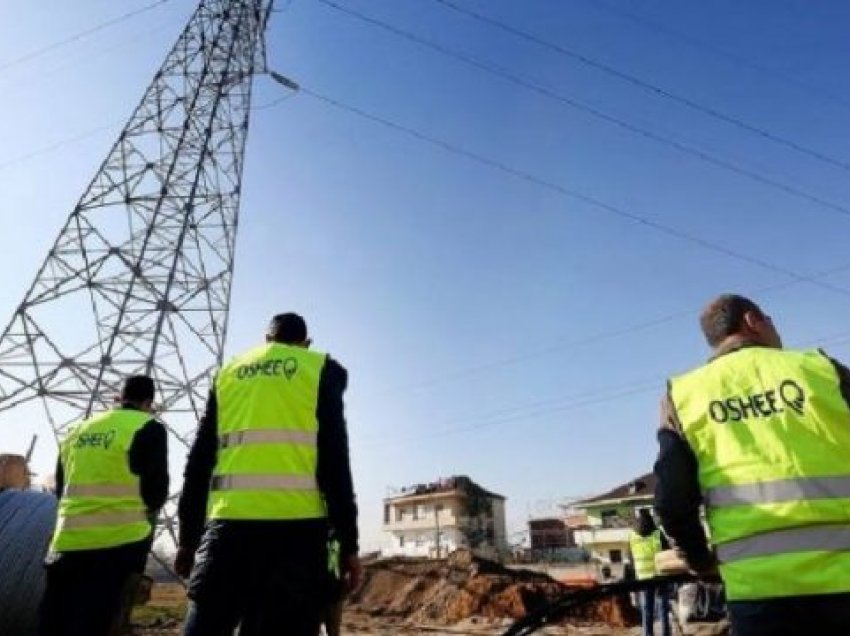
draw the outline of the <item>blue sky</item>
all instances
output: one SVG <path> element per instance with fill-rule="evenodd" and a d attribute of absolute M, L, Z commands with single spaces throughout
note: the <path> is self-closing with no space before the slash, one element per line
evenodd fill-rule
<path fill-rule="evenodd" d="M 350 369 L 348 416 L 364 547 L 379 542 L 380 502 L 388 488 L 463 472 L 506 497 L 511 530 L 558 498 L 591 494 L 651 469 L 658 402 L 666 377 L 705 359 L 695 315 L 710 296 L 728 290 L 753 294 L 774 318 L 789 346 L 822 345 L 838 358 L 849 357 L 850 330 L 843 319 L 850 305 L 850 257 L 844 255 L 850 220 L 850 75 L 846 29 L 850 6 L 839 2 L 670 2 L 453 0 L 459 4 L 808 150 L 791 149 L 458 13 L 433 0 L 334 0 L 340 4 L 518 79 L 525 87 L 340 12 L 318 0 L 280 1 L 269 32 L 270 65 L 308 90 L 253 114 L 248 144 L 228 354 L 256 343 L 270 314 L 293 308 L 307 316 L 317 348 L 329 351 Z M 27 60 L 26 55 L 147 3 L 49 0 L 41 3 L 7 3 L 0 13 L 0 149 L 0 272 L 0 314 L 11 316 L 56 234 L 192 10 L 190 0 L 171 0 L 132 19 Z M 313 97 L 312 91 L 528 175 L 529 180 L 403 133 Z M 0 413 L 0 449 L 19 450 L 38 425 L 36 414 Z M 255 107 L 287 94 L 265 76 L 256 78 Z M 56 451 L 44 442 L 36 454 L 36 468 L 49 471 Z M 588 107 L 644 131 L 640 133 L 587 114 Z M 565 195 L 565 189 L 614 207 L 617 213 Z"/>

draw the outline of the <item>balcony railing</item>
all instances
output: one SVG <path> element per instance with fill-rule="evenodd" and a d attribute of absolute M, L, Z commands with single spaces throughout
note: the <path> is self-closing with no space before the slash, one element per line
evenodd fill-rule
<path fill-rule="evenodd" d="M 433 516 L 426 516 L 415 519 L 411 516 L 404 516 L 400 519 L 393 519 L 388 523 L 383 524 L 384 530 L 421 529 L 428 529 L 432 528 L 436 529 L 437 523 Z M 439 527 L 454 527 L 458 525 L 457 520 L 454 516 L 445 515 L 441 515 L 439 519 Z"/>
<path fill-rule="evenodd" d="M 576 542 L 580 545 L 585 545 L 593 543 L 621 543 L 628 542 L 631 530 L 628 528 L 600 528 L 590 528 L 575 531 L 574 536 Z"/>

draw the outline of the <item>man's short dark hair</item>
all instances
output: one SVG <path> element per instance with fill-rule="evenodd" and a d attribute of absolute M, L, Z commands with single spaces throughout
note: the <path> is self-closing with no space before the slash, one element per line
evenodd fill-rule
<path fill-rule="evenodd" d="M 135 375 L 127 378 L 124 383 L 121 392 L 120 397 L 121 403 L 129 403 L 140 404 L 146 401 L 154 399 L 155 391 L 155 385 L 153 379 L 146 375 Z"/>
<path fill-rule="evenodd" d="M 747 312 L 754 312 L 758 316 L 764 315 L 758 305 L 751 300 L 743 296 L 735 294 L 724 294 L 714 299 L 704 310 L 700 317 L 700 322 L 703 333 L 710 347 L 716 347 L 729 336 L 739 332 L 743 325 L 744 317 Z"/>
<path fill-rule="evenodd" d="M 268 336 L 276 342 L 291 344 L 300 344 L 307 340 L 307 326 L 303 317 L 298 314 L 291 312 L 276 315 L 271 319 L 268 329 Z"/>

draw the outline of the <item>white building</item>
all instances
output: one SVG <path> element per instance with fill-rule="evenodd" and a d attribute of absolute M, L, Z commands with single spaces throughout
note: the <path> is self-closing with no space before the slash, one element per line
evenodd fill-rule
<path fill-rule="evenodd" d="M 574 535 L 576 543 L 587 550 L 595 561 L 610 565 L 620 565 L 628 558 L 629 548 L 629 536 L 638 510 L 642 508 L 651 508 L 653 504 L 656 479 L 654 474 L 648 473 L 636 479 L 621 485 L 603 494 L 572 504 L 573 509 L 583 512 L 587 520 L 586 525 L 575 528 Z"/>
<path fill-rule="evenodd" d="M 507 552 L 505 513 L 505 497 L 486 490 L 465 476 L 457 476 L 427 484 L 420 484 L 405 488 L 398 494 L 385 499 L 383 524 L 385 543 L 381 553 L 385 556 L 402 556 L 440 558 L 461 547 L 468 548 L 477 555 L 497 560 Z"/>

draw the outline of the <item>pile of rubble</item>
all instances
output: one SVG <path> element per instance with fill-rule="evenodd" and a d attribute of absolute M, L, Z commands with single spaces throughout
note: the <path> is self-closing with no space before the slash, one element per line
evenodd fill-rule
<path fill-rule="evenodd" d="M 508 569 L 494 562 L 474 557 L 467 551 L 459 550 L 443 560 L 398 558 L 376 561 L 365 568 L 363 583 L 349 598 L 350 608 L 377 617 L 401 618 L 410 623 L 448 625 L 474 617 L 493 620 L 519 618 L 564 594 L 567 588 L 544 574 L 523 570 Z M 614 627 L 625 627 L 637 624 L 639 617 L 626 599 L 613 598 L 599 601 L 578 608 L 566 621 L 601 623 Z"/>

